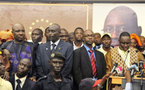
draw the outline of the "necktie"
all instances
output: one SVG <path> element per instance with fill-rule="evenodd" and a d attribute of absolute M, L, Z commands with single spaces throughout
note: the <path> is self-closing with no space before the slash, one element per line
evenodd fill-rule
<path fill-rule="evenodd" d="M 95 58 L 93 54 L 93 50 L 90 50 L 88 51 L 92 54 L 90 56 L 92 69 L 94 77 L 96 76 L 97 72 L 95 60 Z"/>
<path fill-rule="evenodd" d="M 20 87 L 21 80 L 19 79 L 16 80 L 17 83 L 16 90 L 21 90 L 21 85 Z"/>
<path fill-rule="evenodd" d="M 56 44 L 53 43 L 52 45 L 52 49 L 51 51 L 52 53 L 55 49 Z"/>

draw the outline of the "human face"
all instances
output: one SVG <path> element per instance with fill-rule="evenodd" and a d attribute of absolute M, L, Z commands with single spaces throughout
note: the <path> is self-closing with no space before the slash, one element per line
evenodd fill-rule
<path fill-rule="evenodd" d="M 51 66 L 53 71 L 57 73 L 60 73 L 64 64 L 64 61 L 57 58 L 55 58 L 51 60 Z"/>
<path fill-rule="evenodd" d="M 3 75 L 4 75 L 5 71 L 5 67 L 1 60 L 0 61 L 0 76 Z"/>
<path fill-rule="evenodd" d="M 107 37 L 104 37 L 102 40 L 103 47 L 108 48 L 110 48 L 111 43 L 111 39 Z"/>
<path fill-rule="evenodd" d="M 87 30 L 87 31 L 84 32 L 83 39 L 84 43 L 88 46 L 92 46 L 92 45 L 94 41 L 94 35 L 92 31 Z"/>
<path fill-rule="evenodd" d="M 60 39 L 66 42 L 68 42 L 69 37 L 68 33 L 64 30 L 61 30 L 60 37 Z"/>
<path fill-rule="evenodd" d="M 96 45 L 100 45 L 101 43 L 101 35 L 97 34 L 94 36 L 94 41 Z"/>
<path fill-rule="evenodd" d="M 32 41 L 35 43 L 41 42 L 41 41 L 43 37 L 40 32 L 39 30 L 34 30 L 31 35 Z"/>
<path fill-rule="evenodd" d="M 119 45 L 120 49 L 121 49 L 125 51 L 127 51 L 129 49 L 130 43 L 131 41 L 129 36 L 122 36 L 119 41 L 120 47 Z"/>
<path fill-rule="evenodd" d="M 28 59 L 22 59 L 19 64 L 17 68 L 17 75 L 19 78 L 23 77 L 27 75 L 30 69 L 31 65 L 31 61 Z"/>
<path fill-rule="evenodd" d="M 137 41 L 135 39 L 131 39 L 131 41 L 130 46 L 136 48 L 137 44 Z"/>
<path fill-rule="evenodd" d="M 14 36 L 15 41 L 20 42 L 24 41 L 25 37 L 25 31 L 24 27 L 20 24 L 17 24 L 13 26 L 13 28 L 12 32 Z"/>
<path fill-rule="evenodd" d="M 48 39 L 49 40 L 53 42 L 56 42 L 59 38 L 59 32 L 60 34 L 59 30 L 60 32 L 60 27 L 56 25 L 51 25 L 46 32 L 46 34 L 45 34 Z"/>
<path fill-rule="evenodd" d="M 75 40 L 78 41 L 82 41 L 83 35 L 83 31 L 81 29 L 77 29 L 74 34 Z"/>
<path fill-rule="evenodd" d="M 113 46 L 117 46 L 118 44 L 119 35 L 123 32 L 126 31 L 125 23 L 123 21 L 118 15 L 111 14 L 107 19 L 104 26 L 104 32 L 107 33 L 111 34 L 112 40 L 112 44 Z"/>

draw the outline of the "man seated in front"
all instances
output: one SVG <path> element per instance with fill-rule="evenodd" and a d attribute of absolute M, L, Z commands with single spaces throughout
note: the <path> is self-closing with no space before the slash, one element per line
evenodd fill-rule
<path fill-rule="evenodd" d="M 32 67 L 32 63 L 31 63 L 30 59 L 26 58 L 22 59 L 21 59 L 20 63 L 18 65 L 16 75 L 15 73 L 12 77 L 11 76 L 9 81 L 11 82 L 11 83 L 13 87 L 13 90 L 31 90 L 35 83 L 28 78 L 27 76 L 30 71 L 31 67 Z"/>
<path fill-rule="evenodd" d="M 49 63 L 50 67 L 50 73 L 46 76 L 40 78 L 36 83 L 32 90 L 72 90 L 71 83 L 70 85 L 70 80 L 65 78 L 62 76 L 61 72 L 64 66 L 64 63 L 66 59 L 61 53 L 55 52 L 51 54 Z"/>

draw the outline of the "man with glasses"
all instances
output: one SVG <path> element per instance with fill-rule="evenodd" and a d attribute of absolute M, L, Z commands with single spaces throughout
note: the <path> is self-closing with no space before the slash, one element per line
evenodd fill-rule
<path fill-rule="evenodd" d="M 110 72 L 112 68 L 115 63 L 118 63 L 119 66 L 123 68 L 122 74 L 124 74 L 125 71 L 123 71 L 128 69 L 126 68 L 128 68 L 134 63 L 138 63 L 139 60 L 143 60 L 143 58 L 142 54 L 135 49 L 131 47 L 130 46 L 131 39 L 130 38 L 130 34 L 127 32 L 122 32 L 119 37 L 119 47 L 112 48 L 106 55 L 106 64 L 107 72 Z"/>
<path fill-rule="evenodd" d="M 75 50 L 74 52 L 73 63 L 73 75 L 75 84 L 78 86 L 82 79 L 87 78 L 99 79 L 103 77 L 106 73 L 106 65 L 103 53 L 100 52 L 96 50 L 94 50 L 92 45 L 94 41 L 94 33 L 92 31 L 88 30 L 84 31 L 83 35 L 83 39 L 84 43 L 83 47 L 80 48 Z"/>
<path fill-rule="evenodd" d="M 111 10 L 107 16 L 107 17 L 104 24 L 104 32 L 107 33 L 111 34 L 112 38 L 112 45 L 114 46 L 118 46 L 118 41 L 117 43 L 120 33 L 121 33 L 125 31 L 129 32 L 130 34 L 134 33 L 138 35 L 139 37 L 141 33 L 141 30 L 138 25 L 137 20 L 137 16 L 135 12 L 131 9 L 128 7 L 122 6 L 118 6 L 120 7 L 117 7 Z"/>

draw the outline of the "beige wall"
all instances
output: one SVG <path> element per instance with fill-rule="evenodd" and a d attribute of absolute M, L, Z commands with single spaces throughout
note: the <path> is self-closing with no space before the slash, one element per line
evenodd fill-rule
<path fill-rule="evenodd" d="M 0 3 L 0 30 L 2 30 L 11 29 L 12 25 L 16 23 L 21 23 L 25 26 L 28 39 L 30 39 L 30 35 L 32 30 L 35 28 L 39 27 L 43 29 L 43 30 L 49 25 L 53 23 L 57 23 L 61 25 L 61 27 L 65 28 L 70 32 L 72 32 L 75 28 L 79 26 L 84 28 L 85 29 L 92 29 L 92 5 L 90 4 L 51 4 L 31 3 Z"/>

